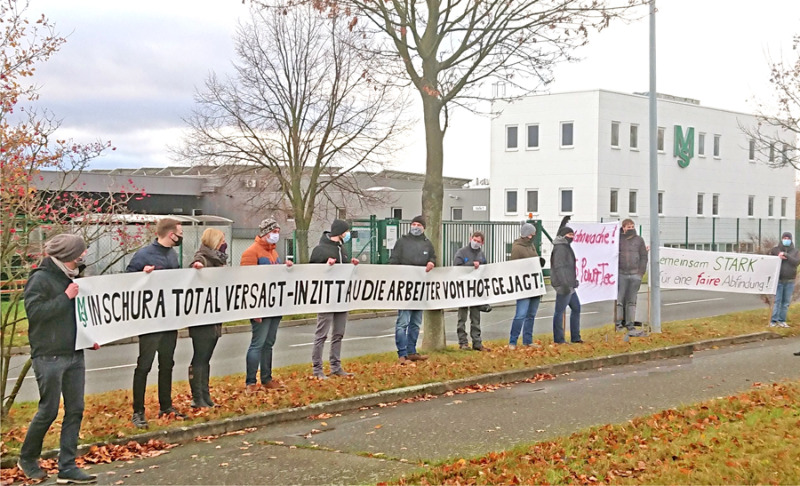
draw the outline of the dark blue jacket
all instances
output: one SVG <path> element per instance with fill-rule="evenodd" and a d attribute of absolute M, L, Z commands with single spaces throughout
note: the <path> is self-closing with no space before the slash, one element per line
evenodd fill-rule
<path fill-rule="evenodd" d="M 24 305 L 28 321 L 28 333 L 32 357 L 70 355 L 75 352 L 76 334 L 75 302 L 64 293 L 72 280 L 47 256 L 37 268 L 32 271 L 24 288 Z"/>
<path fill-rule="evenodd" d="M 152 244 L 142 248 L 136 252 L 126 268 L 126 272 L 138 272 L 143 271 L 144 267 L 152 264 L 156 270 L 171 269 L 178 269 L 180 266 L 176 252 L 171 248 L 163 247 L 156 239 Z"/>
<path fill-rule="evenodd" d="M 350 263 L 350 259 L 341 242 L 336 242 L 330 239 L 330 232 L 326 231 L 321 237 L 319 243 L 312 251 L 309 261 L 309 263 L 327 263 L 328 258 L 334 258 L 337 263 Z"/>
<path fill-rule="evenodd" d="M 398 239 L 392 252 L 389 263 L 403 265 L 426 266 L 429 261 L 435 264 L 436 260 L 433 244 L 427 239 L 425 235 L 415 236 L 409 233 Z"/>

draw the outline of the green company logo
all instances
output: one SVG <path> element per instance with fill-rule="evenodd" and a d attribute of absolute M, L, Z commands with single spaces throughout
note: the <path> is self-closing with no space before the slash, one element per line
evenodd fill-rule
<path fill-rule="evenodd" d="M 88 314 L 87 314 L 85 298 L 76 298 L 76 307 L 77 317 L 79 321 L 84 327 L 88 327 Z"/>
<path fill-rule="evenodd" d="M 678 164 L 682 169 L 689 165 L 691 159 L 694 155 L 694 127 L 688 127 L 685 138 L 681 125 L 674 125 L 674 156 L 679 158 Z"/>

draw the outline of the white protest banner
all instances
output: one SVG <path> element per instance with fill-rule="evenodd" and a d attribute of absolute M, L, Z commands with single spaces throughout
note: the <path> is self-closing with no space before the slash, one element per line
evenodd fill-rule
<path fill-rule="evenodd" d="M 291 268 L 281 265 L 165 270 L 91 277 L 78 279 L 79 291 L 75 304 L 78 324 L 76 350 L 132 336 L 205 324 L 252 318 L 307 313 L 336 312 L 360 309 L 438 309 L 489 304 L 546 294 L 538 257 L 523 260 L 471 267 L 445 267 L 426 272 L 424 267 L 392 265 L 295 265 Z"/>
<path fill-rule="evenodd" d="M 587 303 L 600 301 L 613 300 L 617 299 L 617 282 L 619 251 L 619 222 L 612 223 L 572 223 L 568 225 L 574 230 L 574 239 L 571 245 L 576 257 L 576 269 L 579 285 L 577 293 L 581 303 Z"/>
<path fill-rule="evenodd" d="M 692 289 L 757 294 L 772 294 L 776 293 L 780 264 L 779 256 L 702 251 L 670 248 L 660 248 L 660 284 L 661 288 Z"/>

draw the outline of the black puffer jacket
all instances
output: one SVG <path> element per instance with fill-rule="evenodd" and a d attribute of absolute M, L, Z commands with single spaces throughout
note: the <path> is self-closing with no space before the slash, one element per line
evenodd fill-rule
<path fill-rule="evenodd" d="M 569 242 L 562 236 L 557 236 L 553 241 L 553 248 L 550 261 L 551 271 L 550 276 L 552 285 L 558 293 L 568 293 L 563 290 L 569 289 L 571 291 L 579 286 L 576 273 L 576 258 Z"/>
<path fill-rule="evenodd" d="M 309 263 L 327 263 L 329 258 L 334 258 L 337 263 L 350 263 L 350 259 L 341 242 L 337 242 L 330 239 L 330 232 L 326 231 L 321 237 L 319 243 L 312 251 L 309 261 Z"/>
<path fill-rule="evenodd" d="M 29 325 L 28 332 L 32 357 L 70 355 L 75 352 L 76 334 L 76 320 L 74 300 L 69 298 L 64 292 L 72 281 L 50 258 L 46 257 L 37 268 L 32 271 L 24 288 L 24 305 Z"/>
<path fill-rule="evenodd" d="M 423 234 L 419 236 L 414 236 L 409 233 L 398 239 L 392 252 L 389 263 L 402 265 L 425 266 L 430 262 L 436 264 L 436 259 L 433 245 L 429 239 Z"/>
<path fill-rule="evenodd" d="M 154 265 L 156 270 L 180 268 L 176 252 L 171 248 L 164 247 L 155 240 L 152 244 L 142 248 L 136 252 L 126 268 L 126 272 L 136 272 L 143 271 L 144 267 L 150 265 Z"/>
<path fill-rule="evenodd" d="M 786 259 L 781 260 L 781 263 L 779 275 L 779 280 L 784 281 L 791 281 L 795 280 L 797 273 L 797 268 L 800 263 L 800 254 L 793 244 L 787 247 L 781 244 L 771 249 L 770 254 L 776 256 L 781 252 L 785 252 Z"/>

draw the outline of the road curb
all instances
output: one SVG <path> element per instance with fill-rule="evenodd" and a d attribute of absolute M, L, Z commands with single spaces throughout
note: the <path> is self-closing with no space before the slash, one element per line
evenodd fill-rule
<path fill-rule="evenodd" d="M 152 439 L 173 443 L 189 442 L 197 437 L 223 434 L 252 427 L 260 427 L 295 420 L 322 413 L 338 413 L 429 394 L 438 395 L 467 386 L 517 382 L 532 378 L 539 374 L 561 374 L 691 355 L 697 351 L 772 339 L 782 339 L 782 335 L 767 331 L 750 334 L 720 338 L 649 350 L 550 364 L 529 368 L 492 373 L 443 382 L 432 383 L 395 389 L 333 401 L 322 402 L 301 407 L 270 411 L 196 424 L 189 426 L 143 433 L 103 442 L 79 445 L 79 453 L 85 453 L 92 445 L 123 444 L 133 441 L 144 443 Z M 0 465 L 4 468 L 16 465 L 17 457 L 4 456 Z M 42 452 L 42 458 L 57 457 L 58 449 Z"/>

